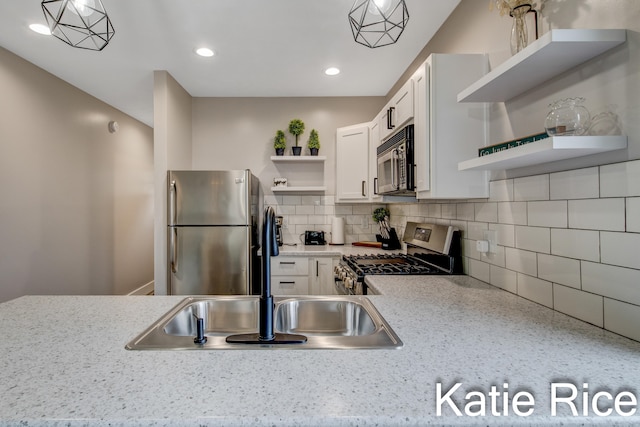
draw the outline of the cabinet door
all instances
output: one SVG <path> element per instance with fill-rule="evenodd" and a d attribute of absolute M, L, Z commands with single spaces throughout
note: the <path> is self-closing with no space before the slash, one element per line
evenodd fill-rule
<path fill-rule="evenodd" d="M 416 135 L 417 199 L 437 198 L 441 199 L 482 198 L 488 197 L 488 171 L 458 171 L 458 162 L 477 156 L 477 149 L 485 145 L 487 126 L 487 105 L 483 103 L 457 103 L 457 94 L 484 75 L 488 69 L 488 61 L 486 55 L 476 54 L 433 54 L 426 60 L 424 85 L 418 83 L 416 98 L 420 121 L 419 129 L 414 129 Z"/>
<path fill-rule="evenodd" d="M 271 291 L 272 295 L 305 295 L 309 294 L 309 276 L 272 276 L 271 283 Z"/>
<path fill-rule="evenodd" d="M 271 271 L 272 275 L 302 275 L 307 276 L 309 271 L 309 257 L 281 256 L 271 258 Z"/>
<path fill-rule="evenodd" d="M 414 109 L 415 113 L 414 130 L 414 159 L 416 164 L 415 183 L 417 193 L 430 190 L 430 140 L 429 136 L 430 98 L 430 88 L 429 84 L 430 66 L 430 62 L 428 59 L 416 72 L 413 77 L 415 84 Z"/>
<path fill-rule="evenodd" d="M 368 201 L 369 179 L 369 128 L 368 124 L 362 124 L 338 129 L 336 140 L 336 201 Z"/>
<path fill-rule="evenodd" d="M 392 99 L 391 103 L 393 108 L 391 123 L 395 130 L 399 129 L 414 117 L 414 84 L 413 79 L 409 79 L 401 88 Z"/>
<path fill-rule="evenodd" d="M 409 79 L 392 98 L 390 102 L 385 107 L 378 120 L 380 137 L 383 140 L 393 134 L 414 117 L 414 84 L 413 79 Z"/>
<path fill-rule="evenodd" d="M 339 260 L 339 258 L 325 257 L 318 257 L 316 258 L 312 258 L 310 264 L 311 275 L 309 279 L 310 287 L 309 285 L 310 294 L 315 295 L 335 295 L 334 277 L 333 268 L 335 260 Z"/>
<path fill-rule="evenodd" d="M 380 143 L 379 130 L 380 130 L 378 120 L 371 122 L 370 132 L 369 155 L 369 201 L 373 202 L 377 202 L 381 200 L 382 196 L 378 195 L 377 180 L 377 147 Z"/>

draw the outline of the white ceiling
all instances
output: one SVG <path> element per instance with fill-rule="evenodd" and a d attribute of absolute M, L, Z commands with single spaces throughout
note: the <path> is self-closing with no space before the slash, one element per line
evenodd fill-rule
<path fill-rule="evenodd" d="M 74 48 L 51 36 L 42 36 L 29 30 L 28 24 L 45 22 L 40 0 L 0 0 L 0 45 L 75 86 L 149 125 L 153 126 L 153 70 L 166 70 L 194 97 L 384 96 L 407 68 L 461 0 L 406 0 L 410 20 L 397 44 L 371 49 L 354 42 L 347 17 L 354 0 L 102 0 L 116 33 L 110 43 L 100 52 Z M 213 58 L 202 58 L 194 55 L 194 48 L 207 45 L 217 53 Z M 343 71 L 337 76 L 324 76 L 324 68 L 337 66 Z"/>

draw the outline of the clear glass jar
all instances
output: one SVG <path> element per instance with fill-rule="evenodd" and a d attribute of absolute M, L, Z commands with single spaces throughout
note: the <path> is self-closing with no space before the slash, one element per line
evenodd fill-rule
<path fill-rule="evenodd" d="M 549 105 L 551 109 L 546 118 L 545 123 L 545 128 L 549 136 L 560 136 L 585 135 L 589 127 L 590 119 L 589 111 L 582 105 L 586 99 L 580 97 L 574 98 L 567 98 L 556 101 Z"/>
<path fill-rule="evenodd" d="M 532 9 L 531 4 L 522 4 L 515 7 L 510 11 L 510 15 L 513 19 L 510 42 L 511 53 L 514 55 L 524 49 L 528 44 L 528 31 L 525 17 Z"/>

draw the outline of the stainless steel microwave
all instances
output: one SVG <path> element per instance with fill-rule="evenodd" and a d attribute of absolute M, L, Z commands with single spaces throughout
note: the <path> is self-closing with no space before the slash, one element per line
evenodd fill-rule
<path fill-rule="evenodd" d="M 408 125 L 400 130 L 377 148 L 377 194 L 386 195 L 415 195 L 415 174 L 414 151 L 414 125 Z"/>

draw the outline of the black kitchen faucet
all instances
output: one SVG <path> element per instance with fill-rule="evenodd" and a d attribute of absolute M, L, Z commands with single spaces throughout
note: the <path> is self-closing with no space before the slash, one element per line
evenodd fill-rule
<path fill-rule="evenodd" d="M 280 255 L 276 235 L 276 227 L 275 214 L 272 207 L 266 207 L 264 214 L 264 220 L 262 234 L 262 283 L 261 294 L 259 304 L 259 334 L 239 334 L 228 336 L 225 341 L 229 343 L 254 344 L 300 344 L 306 342 L 307 338 L 303 335 L 293 334 L 274 333 L 274 302 L 271 293 L 271 257 Z"/>

